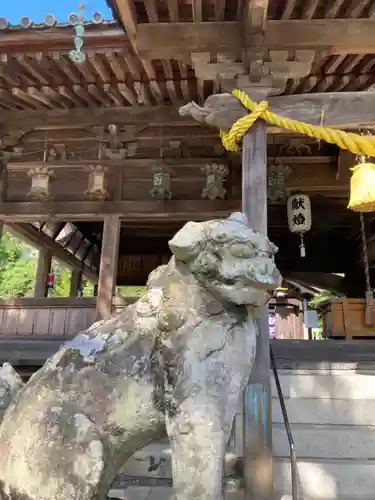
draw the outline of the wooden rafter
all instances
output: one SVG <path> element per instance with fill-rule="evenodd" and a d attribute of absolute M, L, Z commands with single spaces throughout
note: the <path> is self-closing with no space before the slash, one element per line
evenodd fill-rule
<path fill-rule="evenodd" d="M 143 69 L 147 76 L 153 83 L 150 87 L 151 91 L 153 90 L 156 95 L 156 101 L 160 103 L 162 99 L 160 99 L 161 91 L 157 81 L 155 69 L 150 61 L 144 60 L 138 52 L 138 49 L 135 42 L 139 27 L 137 23 L 137 15 L 133 0 L 116 0 L 115 3 L 117 12 L 124 27 L 130 43 L 143 68 Z M 149 91 L 144 82 L 141 82 L 137 87 L 138 101 L 140 104 L 149 103 L 150 99 Z"/>
<path fill-rule="evenodd" d="M 137 29 L 137 18 L 133 0 L 117 0 L 115 2 L 118 14 L 128 35 L 132 39 L 136 35 Z"/>

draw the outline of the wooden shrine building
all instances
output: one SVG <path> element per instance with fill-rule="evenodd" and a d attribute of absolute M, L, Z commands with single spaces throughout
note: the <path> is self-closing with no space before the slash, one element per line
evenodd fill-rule
<path fill-rule="evenodd" d="M 143 285 L 150 270 L 168 258 L 167 240 L 184 222 L 224 216 L 241 207 L 241 179 L 240 156 L 223 150 L 217 130 L 178 115 L 179 106 L 192 100 L 202 104 L 210 94 L 235 89 L 245 78 L 259 86 L 264 81 L 263 72 L 272 77 L 279 107 L 298 106 L 299 119 L 313 123 L 344 124 L 352 130 L 371 126 L 375 120 L 371 90 L 374 82 L 373 2 L 332 0 L 328 2 L 270 1 L 146 1 L 117 0 L 112 3 L 115 21 L 104 22 L 98 14 L 85 25 L 82 50 L 86 60 L 82 63 L 71 61 L 77 17 L 71 16 L 67 25 L 55 24 L 53 16 L 46 16 L 46 25 L 34 25 L 25 17 L 20 26 L 9 26 L 5 18 L 0 20 L 0 132 L 3 170 L 0 218 L 19 234 L 40 245 L 98 283 L 97 314 L 104 317 L 110 310 L 109 284 Z M 268 205 L 268 230 L 270 238 L 280 247 L 277 262 L 284 276 L 322 287 L 332 288 L 353 297 L 365 295 L 361 264 L 359 215 L 347 210 L 350 172 L 354 156 L 328 144 L 271 128 L 268 132 L 269 194 Z M 312 203 L 312 229 L 305 235 L 307 257 L 299 258 L 299 238 L 288 231 L 286 197 L 292 193 L 307 193 Z M 170 177 L 170 200 L 151 191 L 164 169 Z M 221 190 L 214 194 L 204 190 L 211 169 L 217 169 Z M 65 246 L 74 232 L 86 245 L 77 256 Z M 370 257 L 373 219 L 366 218 Z M 46 261 L 40 276 L 47 275 L 48 255 Z M 330 273 L 345 273 L 344 279 Z M 247 37 L 239 36 L 243 27 Z"/>
<path fill-rule="evenodd" d="M 126 300 L 114 296 L 115 285 L 144 285 L 149 272 L 169 258 L 168 239 L 187 221 L 224 217 L 241 208 L 242 193 L 241 154 L 227 152 L 222 145 L 218 130 L 179 112 L 180 107 L 194 100 L 202 107 L 208 96 L 241 88 L 256 100 L 261 94 L 277 114 L 322 126 L 328 126 L 369 134 L 375 125 L 375 0 L 110 0 L 114 20 L 105 22 L 100 12 L 82 24 L 79 13 L 70 15 L 66 24 L 57 23 L 51 12 L 41 26 L 24 17 L 16 27 L 0 16 L 0 223 L 40 249 L 35 297 L 0 301 L 0 338 L 65 338 L 125 305 Z M 359 214 L 347 209 L 351 171 L 356 157 L 337 146 L 269 126 L 267 132 L 268 194 L 268 236 L 280 248 L 275 260 L 286 281 L 327 289 L 346 297 L 364 299 L 366 290 Z M 300 238 L 288 229 L 287 198 L 295 194 L 307 195 L 311 202 L 312 227 L 304 236 L 306 257 L 300 257 Z M 73 269 L 70 298 L 46 298 L 46 281 L 53 256 Z M 364 217 L 371 280 L 375 284 L 375 218 L 370 213 Z M 95 297 L 76 297 L 82 276 L 97 284 Z M 270 498 L 258 492 L 254 500 Z"/>

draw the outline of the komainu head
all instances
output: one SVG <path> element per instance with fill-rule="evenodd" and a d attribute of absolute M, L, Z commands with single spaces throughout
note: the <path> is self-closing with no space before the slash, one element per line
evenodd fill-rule
<path fill-rule="evenodd" d="M 274 256 L 278 249 L 266 236 L 249 228 L 244 214 L 236 213 L 224 220 L 214 220 L 201 223 L 189 222 L 177 233 L 169 243 L 170 248 L 176 260 L 185 263 L 198 281 L 218 298 L 227 301 L 240 305 L 251 305 L 260 306 L 265 304 L 269 298 L 270 292 L 281 284 L 281 276 L 274 262 Z"/>

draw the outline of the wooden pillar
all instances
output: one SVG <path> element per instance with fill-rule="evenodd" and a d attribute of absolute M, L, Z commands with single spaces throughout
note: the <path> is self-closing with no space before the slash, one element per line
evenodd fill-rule
<path fill-rule="evenodd" d="M 96 313 L 97 320 L 105 319 L 111 314 L 112 308 L 112 299 L 116 284 L 118 260 L 118 255 L 120 232 L 120 218 L 118 214 L 105 217 L 104 222 L 100 265 L 98 287 Z"/>
<path fill-rule="evenodd" d="M 5 159 L 6 158 L 0 157 L 0 203 L 6 202 L 6 198 L 8 182 L 7 173 L 8 175 L 7 167 L 7 163 Z M 3 221 L 0 221 L 0 242 L 2 237 L 4 224 Z"/>
<path fill-rule="evenodd" d="M 34 295 L 35 298 L 42 298 L 47 297 L 48 293 L 47 283 L 48 275 L 50 272 L 52 260 L 52 251 L 45 249 L 39 251 L 38 265 L 37 268 L 35 284 Z"/>
<path fill-rule="evenodd" d="M 245 500 L 271 500 L 273 493 L 272 464 L 272 425 L 271 402 L 269 341 L 268 314 L 268 306 L 262 309 L 259 320 L 259 332 L 256 357 L 248 385 L 244 391 L 243 406 L 244 443 L 245 475 Z M 261 121 L 257 121 L 245 136 L 243 141 L 242 164 L 242 209 L 246 216 L 250 227 L 267 235 L 267 133 L 265 124 Z"/>
<path fill-rule="evenodd" d="M 82 271 L 73 268 L 71 276 L 70 289 L 69 297 L 76 297 L 78 296 L 78 292 L 82 284 Z"/>

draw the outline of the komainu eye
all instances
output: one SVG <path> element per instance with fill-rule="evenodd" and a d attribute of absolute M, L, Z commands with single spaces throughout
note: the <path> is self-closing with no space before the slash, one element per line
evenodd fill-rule
<path fill-rule="evenodd" d="M 254 249 L 250 246 L 248 244 L 240 243 L 235 243 L 229 247 L 229 252 L 230 250 L 231 255 L 237 258 L 250 258 L 255 255 L 254 254 Z"/>
<path fill-rule="evenodd" d="M 230 239 L 229 235 L 227 234 L 228 233 L 222 232 L 214 235 L 214 241 L 218 243 L 227 243 Z"/>

